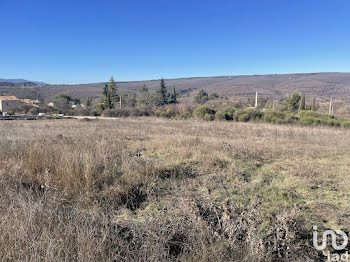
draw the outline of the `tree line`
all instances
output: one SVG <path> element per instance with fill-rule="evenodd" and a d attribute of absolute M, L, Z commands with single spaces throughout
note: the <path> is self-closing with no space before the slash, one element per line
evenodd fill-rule
<path fill-rule="evenodd" d="M 153 92 L 150 92 L 145 83 L 138 93 L 134 93 L 118 94 L 118 89 L 115 81 L 113 77 L 111 77 L 109 83 L 104 86 L 102 93 L 102 97 L 99 102 L 97 109 L 100 114 L 105 110 L 117 109 L 120 105 L 129 107 L 142 106 L 152 107 L 155 106 L 163 106 L 167 104 L 174 104 L 178 103 L 177 99 L 179 95 L 176 91 L 175 85 L 173 88 L 172 92 L 168 92 L 168 90 L 164 79 L 162 78 L 160 82 L 160 88 Z"/>

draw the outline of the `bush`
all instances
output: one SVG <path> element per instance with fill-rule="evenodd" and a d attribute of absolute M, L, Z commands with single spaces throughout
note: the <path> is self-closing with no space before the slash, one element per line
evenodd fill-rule
<path fill-rule="evenodd" d="M 154 115 L 154 110 L 153 112 L 152 108 L 145 106 L 139 106 L 137 107 L 133 107 L 129 108 L 130 116 L 136 116 L 134 117 L 141 116 L 150 116 Z"/>
<path fill-rule="evenodd" d="M 215 118 L 216 117 L 212 114 L 210 114 L 206 113 L 204 117 L 204 120 L 209 121 L 213 121 Z"/>
<path fill-rule="evenodd" d="M 346 128 L 350 128 L 350 121 L 344 120 L 346 121 L 344 121 L 341 123 L 342 127 Z"/>
<path fill-rule="evenodd" d="M 215 118 L 218 120 L 222 121 L 226 121 L 225 113 L 222 111 L 217 111 L 215 115 Z"/>
<path fill-rule="evenodd" d="M 330 119 L 327 121 L 327 125 L 331 126 L 340 127 L 341 125 L 340 121 L 336 119 Z"/>
<path fill-rule="evenodd" d="M 184 112 L 178 115 L 180 116 L 177 116 L 181 119 L 190 119 L 192 116 L 193 115 L 189 112 Z"/>
<path fill-rule="evenodd" d="M 155 111 L 155 116 L 159 117 L 168 118 L 175 118 L 177 114 L 178 114 L 174 108 L 168 108 L 164 111 L 160 110 L 159 109 Z"/>
<path fill-rule="evenodd" d="M 301 118 L 306 117 L 321 118 L 329 118 L 329 116 L 327 115 L 322 114 L 317 112 L 311 111 L 300 111 L 298 114 L 299 117 Z"/>
<path fill-rule="evenodd" d="M 331 116 L 324 114 L 319 113 L 312 111 L 300 111 L 297 115 L 300 124 L 305 125 L 317 125 L 336 126 L 341 126 L 341 121 L 337 119 L 333 116 Z"/>
<path fill-rule="evenodd" d="M 263 121 L 265 122 L 272 123 L 276 123 L 276 121 L 280 120 L 284 121 L 286 118 L 286 113 L 284 112 L 272 110 L 267 110 L 264 112 Z"/>
<path fill-rule="evenodd" d="M 133 117 L 146 116 L 150 116 L 154 114 L 151 108 L 143 107 L 126 107 L 122 109 L 109 109 L 105 110 L 102 112 L 102 116 L 111 117 Z M 156 115 L 159 114 L 160 110 L 157 110 L 155 113 Z"/>
<path fill-rule="evenodd" d="M 264 113 L 258 110 L 254 109 L 243 109 L 235 111 L 234 115 L 234 119 L 237 121 L 244 122 L 260 120 L 263 118 L 264 114 Z"/>
<path fill-rule="evenodd" d="M 165 117 L 170 118 L 177 116 L 176 115 L 176 111 L 175 110 L 171 108 L 167 108 L 167 110 L 165 112 Z"/>
<path fill-rule="evenodd" d="M 108 110 L 104 110 L 101 115 L 105 117 L 126 117 L 130 116 L 130 114 L 128 110 L 126 109 L 121 109 L 123 110 L 117 109 L 106 109 Z"/>
<path fill-rule="evenodd" d="M 161 115 L 163 111 L 159 110 L 156 110 L 155 113 L 156 118 L 157 117 L 161 117 Z"/>
<path fill-rule="evenodd" d="M 32 108 L 28 110 L 28 114 L 33 115 L 37 115 L 42 112 L 41 108 L 37 107 L 32 107 Z"/>
<path fill-rule="evenodd" d="M 292 113 L 286 113 L 285 118 L 284 120 L 286 124 L 289 123 L 287 124 L 292 124 L 294 122 L 298 121 L 298 120 L 294 114 Z"/>
<path fill-rule="evenodd" d="M 246 112 L 241 113 L 243 114 L 239 114 L 237 120 L 240 122 L 247 122 L 251 120 L 250 114 Z"/>
<path fill-rule="evenodd" d="M 204 119 L 206 114 L 213 115 L 214 118 L 215 112 L 216 114 L 215 110 L 214 110 L 207 106 L 201 106 L 199 107 L 198 107 L 194 110 L 193 115 L 196 118 L 200 119 Z"/>
<path fill-rule="evenodd" d="M 234 116 L 235 109 L 232 107 L 224 107 L 216 112 L 215 116 L 217 120 L 221 120 L 222 121 L 224 120 L 229 121 L 233 120 Z"/>
<path fill-rule="evenodd" d="M 302 125 L 312 125 L 317 123 L 317 119 L 313 117 L 308 116 L 308 117 L 301 118 L 299 122 Z"/>

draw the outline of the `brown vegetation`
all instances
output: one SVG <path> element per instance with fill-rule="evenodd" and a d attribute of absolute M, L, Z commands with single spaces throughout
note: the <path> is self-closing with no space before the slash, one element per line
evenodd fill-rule
<path fill-rule="evenodd" d="M 277 126 L 260 123 L 181 121 L 170 121 L 165 119 L 141 118 L 140 119 L 100 120 L 12 121 L 0 123 L 0 162 L 1 186 L 0 209 L 0 261 L 163 261 L 167 260 L 190 261 L 323 261 L 324 257 L 313 248 L 311 240 L 312 226 L 316 224 L 321 228 L 349 228 L 349 168 L 350 130 L 320 127 Z"/>

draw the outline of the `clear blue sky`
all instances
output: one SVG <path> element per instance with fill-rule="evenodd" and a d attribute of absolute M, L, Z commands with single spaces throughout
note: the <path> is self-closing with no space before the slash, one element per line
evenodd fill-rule
<path fill-rule="evenodd" d="M 229 1 L 217 0 L 122 0 L 0 0 L 0 78 L 21 78 L 52 83 L 82 83 L 107 81 L 112 74 L 120 81 L 201 76 L 282 73 L 301 72 L 350 71 L 350 0 L 254 0 Z"/>

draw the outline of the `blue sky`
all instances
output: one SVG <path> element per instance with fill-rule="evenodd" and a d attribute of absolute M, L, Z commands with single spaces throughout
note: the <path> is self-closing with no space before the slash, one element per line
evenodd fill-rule
<path fill-rule="evenodd" d="M 0 0 L 0 78 L 21 78 L 52 83 L 83 83 L 107 81 L 112 74 L 118 81 L 203 76 L 308 72 L 350 72 L 350 1 L 346 0 L 257 0 L 253 1 L 193 0 L 94 0 Z"/>

